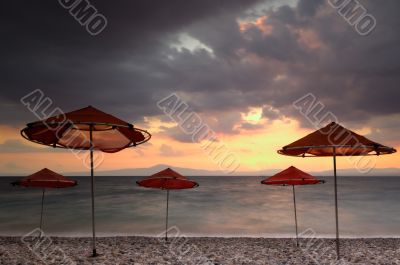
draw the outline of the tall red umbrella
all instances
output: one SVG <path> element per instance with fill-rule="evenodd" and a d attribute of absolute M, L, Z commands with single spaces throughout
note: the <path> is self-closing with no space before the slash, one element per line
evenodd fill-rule
<path fill-rule="evenodd" d="M 397 152 L 394 148 L 383 145 L 370 140 L 365 137 L 345 128 L 334 122 L 332 122 L 326 126 L 282 148 L 278 153 L 284 155 L 302 157 L 322 157 L 333 156 L 335 205 L 336 227 L 336 243 L 337 259 L 340 258 L 339 233 L 338 211 L 337 188 L 336 156 L 357 156 L 378 155 L 391 154 Z"/>
<path fill-rule="evenodd" d="M 11 183 L 12 185 L 17 186 L 25 187 L 42 188 L 41 214 L 40 219 L 40 234 L 42 230 L 43 210 L 45 191 L 48 188 L 63 188 L 72 187 L 77 185 L 77 181 L 68 178 L 52 171 L 46 168 L 41 170 L 20 180 Z"/>
<path fill-rule="evenodd" d="M 169 197 L 169 190 L 184 189 L 189 189 L 194 188 L 200 186 L 196 182 L 189 180 L 184 176 L 169 168 L 161 171 L 143 179 L 137 182 L 138 185 L 143 187 L 150 188 L 162 189 L 167 191 L 166 217 L 165 241 L 169 240 L 168 239 L 167 230 L 168 232 L 168 219 Z"/>
<path fill-rule="evenodd" d="M 293 166 L 290 167 L 264 180 L 260 183 L 267 185 L 288 186 L 292 186 L 293 194 L 294 211 L 295 217 L 296 241 L 297 246 L 299 246 L 298 237 L 298 232 L 297 215 L 296 204 L 295 185 L 307 185 L 324 183 L 326 181 L 320 180 L 313 176 L 300 170 Z"/>
<path fill-rule="evenodd" d="M 48 118 L 48 119 L 27 124 L 27 127 L 21 130 L 21 135 L 28 140 L 36 143 L 53 147 L 83 150 L 90 150 L 91 184 L 92 214 L 92 230 L 93 238 L 92 242 L 93 252 L 93 256 L 97 256 L 96 247 L 95 224 L 94 207 L 95 209 L 94 194 L 94 180 L 93 151 L 96 150 L 109 153 L 114 153 L 129 147 L 133 147 L 146 142 L 151 138 L 150 133 L 141 129 L 135 127 L 131 124 L 95 108 L 91 106 L 85 108 Z"/>

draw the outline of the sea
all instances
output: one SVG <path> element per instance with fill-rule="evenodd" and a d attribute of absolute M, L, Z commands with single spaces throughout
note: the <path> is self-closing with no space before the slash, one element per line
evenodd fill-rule
<path fill-rule="evenodd" d="M 190 177 L 199 183 L 199 187 L 186 190 L 171 190 L 169 196 L 169 212 L 168 227 L 174 229 L 184 236 L 231 237 L 293 237 L 295 232 L 293 193 L 292 186 L 267 186 L 260 183 L 263 178 L 252 176 Z M 135 183 L 142 177 L 117 176 L 95 176 L 95 202 L 96 232 L 98 236 L 158 236 L 165 231 L 167 191 L 140 187 Z M 341 237 L 353 238 L 382 237 L 400 237 L 400 177 L 347 177 L 339 176 L 338 181 L 339 226 Z M 47 189 L 45 193 L 43 221 L 43 230 L 47 235 L 60 236 L 91 236 L 91 208 L 90 177 L 70 177 L 78 181 L 78 186 L 64 189 Z M 39 226 L 42 194 L 42 189 L 14 187 L 9 184 L 18 177 L 0 177 L 0 236 L 24 236 Z M 332 177 L 324 177 L 325 184 L 302 186 L 295 186 L 299 235 L 312 232 L 316 237 L 335 237 L 334 181 Z"/>

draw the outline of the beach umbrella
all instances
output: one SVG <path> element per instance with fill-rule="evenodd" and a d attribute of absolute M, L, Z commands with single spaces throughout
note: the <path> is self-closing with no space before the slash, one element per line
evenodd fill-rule
<path fill-rule="evenodd" d="M 283 147 L 278 153 L 284 155 L 302 157 L 324 157 L 333 156 L 333 161 L 335 206 L 336 228 L 336 245 L 337 259 L 340 258 L 339 233 L 338 208 L 337 191 L 337 183 L 336 160 L 336 156 L 359 156 L 378 155 L 391 154 L 396 152 L 395 149 L 372 141 L 352 131 L 347 129 L 336 123 L 332 122 L 326 126 L 290 144 Z"/>
<path fill-rule="evenodd" d="M 64 188 L 76 186 L 77 182 L 59 174 L 52 171 L 46 168 L 41 170 L 20 180 L 10 183 L 14 186 L 17 186 L 33 188 L 41 188 L 42 190 L 41 210 L 40 221 L 40 236 L 42 232 L 43 208 L 44 204 L 45 190 L 49 188 Z"/>
<path fill-rule="evenodd" d="M 189 180 L 184 176 L 169 168 L 166 169 L 152 175 L 141 180 L 136 182 L 140 186 L 148 188 L 153 188 L 165 190 L 167 194 L 166 213 L 165 240 L 168 241 L 168 236 L 167 232 L 168 228 L 168 218 L 169 196 L 169 191 L 172 190 L 185 189 L 189 189 L 194 188 L 200 186 L 196 182 Z"/>
<path fill-rule="evenodd" d="M 298 234 L 297 215 L 296 204 L 295 185 L 307 185 L 324 183 L 325 181 L 317 179 L 317 178 L 300 170 L 293 166 L 290 167 L 266 179 L 260 182 L 263 184 L 267 185 L 286 186 L 292 186 L 293 194 L 294 211 L 295 219 L 296 243 L 297 246 L 299 246 L 298 239 Z"/>
<path fill-rule="evenodd" d="M 47 119 L 27 124 L 27 127 L 21 130 L 21 135 L 28 140 L 40 144 L 56 148 L 63 148 L 81 150 L 90 150 L 91 193 L 92 207 L 92 238 L 93 256 L 97 256 L 96 247 L 95 224 L 94 207 L 95 209 L 94 190 L 94 176 L 93 151 L 97 150 L 108 153 L 114 153 L 129 147 L 133 147 L 146 142 L 152 137 L 147 131 L 136 128 L 131 124 L 95 108 L 91 106 L 85 108 L 51 117 Z"/>

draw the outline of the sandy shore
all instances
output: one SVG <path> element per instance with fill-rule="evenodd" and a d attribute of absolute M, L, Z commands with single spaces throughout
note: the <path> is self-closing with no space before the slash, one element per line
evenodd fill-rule
<path fill-rule="evenodd" d="M 172 238 L 167 244 L 160 238 L 136 237 L 115 237 L 99 238 L 97 248 L 101 255 L 95 258 L 88 257 L 91 252 L 91 243 L 90 238 L 69 238 L 45 237 L 40 240 L 36 237 L 23 238 L 17 237 L 0 237 L 0 264 L 25 264 L 108 264 L 112 265 L 125 264 L 172 264 L 177 265 L 200 264 L 225 264 L 229 265 L 244 264 L 277 264 L 281 265 L 297 264 L 302 265 L 321 264 L 371 264 L 400 265 L 400 239 L 341 239 L 341 250 L 344 258 L 341 263 L 336 263 L 334 241 L 327 239 L 303 239 L 299 247 L 295 247 L 295 242 L 291 239 L 239 238 Z"/>

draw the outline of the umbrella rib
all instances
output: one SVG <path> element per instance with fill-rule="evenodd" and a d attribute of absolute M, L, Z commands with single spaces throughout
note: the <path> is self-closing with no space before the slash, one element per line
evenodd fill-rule
<path fill-rule="evenodd" d="M 73 124 L 84 125 L 101 125 L 118 127 L 131 128 L 133 127 L 133 125 L 127 123 L 126 125 L 120 124 L 109 123 L 103 122 L 86 122 L 74 121 Z M 44 124 L 49 125 L 56 125 L 58 126 L 66 124 L 71 123 L 70 121 L 58 122 L 52 121 L 48 122 L 44 121 L 38 121 L 40 122 L 36 122 L 27 124 L 28 127 L 31 128 L 40 126 Z M 135 130 L 138 128 L 134 128 Z"/>

